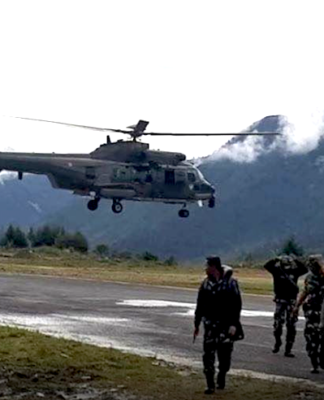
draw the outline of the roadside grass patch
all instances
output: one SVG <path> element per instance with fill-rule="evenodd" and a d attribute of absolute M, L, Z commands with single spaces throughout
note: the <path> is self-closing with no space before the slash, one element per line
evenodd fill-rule
<path fill-rule="evenodd" d="M 17 399 L 23 394 L 24 398 L 71 399 L 78 395 L 92 394 L 97 399 L 138 399 L 182 400 L 193 399 L 205 399 L 203 392 L 205 384 L 202 372 L 187 368 L 165 363 L 154 358 L 147 358 L 124 353 L 113 349 L 102 348 L 69 340 L 55 338 L 21 329 L 6 327 L 0 327 L 0 393 L 10 394 L 10 398 Z M 286 383 L 277 383 L 255 379 L 233 376 L 229 376 L 226 390 L 217 393 L 217 398 L 221 399 L 270 400 L 287 400 L 310 399 L 319 400 L 323 398 L 321 390 L 309 386 Z"/>
<path fill-rule="evenodd" d="M 84 254 L 49 248 L 40 248 L 36 250 L 26 250 L 14 251 L 10 250 L 0 253 L 0 272 L 9 273 L 20 273 L 64 277 L 69 277 L 107 281 L 116 281 L 141 284 L 171 286 L 197 289 L 205 275 L 203 266 L 166 265 L 163 261 L 152 261 L 133 258 L 126 259 L 118 258 L 100 258 L 93 254 Z M 242 291 L 246 293 L 263 294 L 272 294 L 272 276 L 261 268 L 248 268 L 234 265 L 234 275 L 239 281 Z"/>

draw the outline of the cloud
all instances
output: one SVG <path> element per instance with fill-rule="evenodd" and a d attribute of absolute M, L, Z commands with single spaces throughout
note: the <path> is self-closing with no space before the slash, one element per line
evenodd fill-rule
<path fill-rule="evenodd" d="M 17 173 L 16 172 L 2 171 L 0 173 L 0 184 L 3 186 L 6 180 L 10 180 L 16 177 L 17 175 Z"/>
<path fill-rule="evenodd" d="M 255 161 L 260 155 L 274 151 L 279 151 L 287 155 L 307 153 L 317 148 L 320 141 L 324 134 L 324 110 L 314 108 L 313 111 L 306 113 L 302 110 L 296 110 L 287 117 L 281 116 L 276 117 L 277 121 L 278 131 L 282 134 L 273 138 L 259 136 L 249 136 L 231 140 L 206 159 L 208 160 L 218 160 L 227 159 L 241 163 L 247 163 Z M 265 120 L 262 120 L 252 125 L 257 133 L 259 123 Z M 198 163 L 204 160 L 200 159 Z"/>
<path fill-rule="evenodd" d="M 263 153 L 266 151 L 263 141 L 263 137 L 252 136 L 248 136 L 243 141 L 239 141 L 235 143 L 229 144 L 222 147 L 211 155 L 210 159 L 216 160 L 227 159 L 238 162 L 252 162 Z"/>
<path fill-rule="evenodd" d="M 296 154 L 307 153 L 317 148 L 318 144 L 324 133 L 324 111 L 315 110 L 311 113 L 307 114 L 296 114 L 288 118 L 284 119 L 284 123 L 283 136 L 281 140 L 284 150 L 288 153 Z"/>

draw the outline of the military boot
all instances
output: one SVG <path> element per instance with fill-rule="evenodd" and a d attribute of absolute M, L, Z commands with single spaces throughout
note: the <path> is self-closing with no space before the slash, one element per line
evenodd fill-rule
<path fill-rule="evenodd" d="M 311 373 L 315 373 L 315 374 L 319 373 L 318 369 L 319 365 L 318 358 L 317 356 L 311 356 L 311 361 L 313 368 L 311 371 Z"/>
<path fill-rule="evenodd" d="M 321 336 L 322 334 L 321 345 L 319 357 L 319 364 L 321 369 L 324 369 L 324 330 L 322 330 Z"/>
<path fill-rule="evenodd" d="M 276 341 L 274 347 L 272 351 L 274 353 L 278 353 L 282 344 L 282 342 L 280 338 L 276 338 Z"/>
<path fill-rule="evenodd" d="M 206 394 L 213 394 L 215 391 L 215 385 L 214 378 L 214 374 L 208 373 L 206 375 L 205 373 L 206 379 L 207 387 L 205 391 L 203 392 Z"/>
<path fill-rule="evenodd" d="M 226 373 L 225 373 L 221 371 L 220 371 L 217 376 L 217 389 L 220 389 L 221 390 L 225 388 L 226 378 Z"/>
<path fill-rule="evenodd" d="M 324 369 L 324 344 L 322 344 L 322 347 L 320 355 L 319 362 L 321 369 Z"/>
<path fill-rule="evenodd" d="M 286 343 L 286 344 L 284 356 L 287 357 L 292 358 L 296 356 L 292 353 L 292 351 L 293 343 L 289 342 Z"/>
<path fill-rule="evenodd" d="M 320 358 L 320 368 L 324 370 L 324 356 L 323 356 L 321 357 Z"/>

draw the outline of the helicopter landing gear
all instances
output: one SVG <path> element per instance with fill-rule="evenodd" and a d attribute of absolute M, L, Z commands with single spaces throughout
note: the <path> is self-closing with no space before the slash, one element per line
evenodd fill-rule
<path fill-rule="evenodd" d="M 113 201 L 112 207 L 112 211 L 117 214 L 122 212 L 123 208 L 123 207 L 120 201 L 115 199 Z"/>
<path fill-rule="evenodd" d="M 179 211 L 178 213 L 179 217 L 183 218 L 187 218 L 189 215 L 189 211 L 185 208 L 184 208 L 180 210 Z"/>
<path fill-rule="evenodd" d="M 98 208 L 98 204 L 100 199 L 99 197 L 95 197 L 95 198 L 89 201 L 87 205 L 88 209 L 92 211 L 94 211 Z"/>
<path fill-rule="evenodd" d="M 214 208 L 215 206 L 215 198 L 214 196 L 210 198 L 208 202 L 208 207 L 210 208 Z"/>

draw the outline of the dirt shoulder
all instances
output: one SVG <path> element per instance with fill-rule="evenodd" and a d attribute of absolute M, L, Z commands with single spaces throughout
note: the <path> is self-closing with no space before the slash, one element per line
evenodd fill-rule
<path fill-rule="evenodd" d="M 50 400 L 59 399 L 120 399 L 158 399 L 162 400 L 179 399 L 203 399 L 207 397 L 202 393 L 205 385 L 202 372 L 191 369 L 165 363 L 152 358 L 145 358 L 120 352 L 113 349 L 101 348 L 68 340 L 54 338 L 20 329 L 5 327 L 0 327 L 0 396 L 5 399 L 36 399 L 45 398 Z M 273 400 L 286 400 L 309 399 L 319 400 L 323 398 L 323 389 L 316 388 L 311 384 L 279 383 L 272 381 L 233 376 L 229 376 L 226 390 L 217 393 L 218 399 Z"/>

